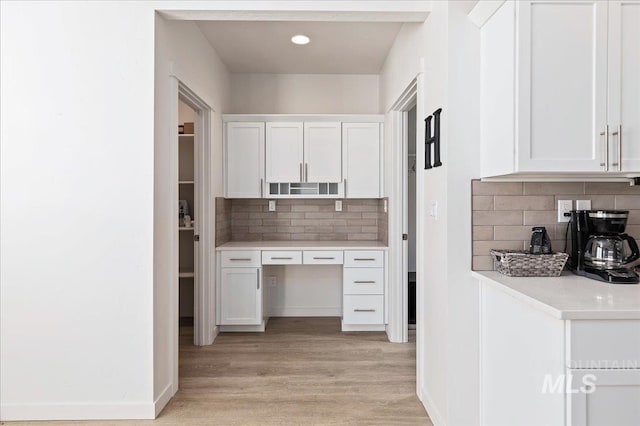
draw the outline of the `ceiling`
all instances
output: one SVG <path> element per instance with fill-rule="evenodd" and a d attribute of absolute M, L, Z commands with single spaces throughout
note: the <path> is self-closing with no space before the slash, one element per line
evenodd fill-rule
<path fill-rule="evenodd" d="M 402 24 L 398 22 L 298 22 L 222 21 L 201 21 L 196 22 L 231 73 L 275 73 L 298 74 L 378 74 Z M 290 40 L 295 34 L 303 34 L 311 37 L 311 42 L 303 46 L 294 45 Z"/>

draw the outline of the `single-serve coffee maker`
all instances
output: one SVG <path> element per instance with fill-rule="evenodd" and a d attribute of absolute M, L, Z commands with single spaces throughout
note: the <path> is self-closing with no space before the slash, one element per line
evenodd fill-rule
<path fill-rule="evenodd" d="M 640 258 L 640 254 L 636 240 L 624 233 L 629 212 L 620 210 L 576 210 L 570 212 L 571 217 L 567 231 L 566 246 L 566 251 L 569 255 L 567 266 L 575 273 L 586 277 L 610 283 L 639 283 L 639 275 L 630 269 L 625 268 L 626 265 Z"/>

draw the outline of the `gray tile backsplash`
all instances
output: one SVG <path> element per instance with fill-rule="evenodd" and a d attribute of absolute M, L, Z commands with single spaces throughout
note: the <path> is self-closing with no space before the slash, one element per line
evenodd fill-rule
<path fill-rule="evenodd" d="M 343 208 L 341 212 L 335 212 L 335 199 L 276 199 L 276 212 L 268 212 L 268 199 L 230 199 L 216 198 L 216 245 L 221 245 L 228 241 L 256 241 L 269 240 L 274 241 L 287 240 L 296 241 L 300 240 L 371 241 L 387 241 L 387 215 L 383 210 L 383 201 L 376 199 L 343 200 Z"/>
<path fill-rule="evenodd" d="M 473 266 L 473 270 L 493 270 L 493 263 L 488 251 L 492 249 L 528 249 L 532 226 L 545 226 L 552 241 L 553 251 L 564 251 L 567 223 L 557 223 L 557 200 L 568 199 L 575 200 L 591 200 L 593 209 L 623 209 L 631 211 L 626 232 L 640 241 L 640 187 L 630 186 L 626 183 L 562 182 L 488 182 L 472 181 Z"/>

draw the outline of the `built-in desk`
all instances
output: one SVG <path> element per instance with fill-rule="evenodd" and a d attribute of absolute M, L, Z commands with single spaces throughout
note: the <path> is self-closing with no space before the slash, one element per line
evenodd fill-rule
<path fill-rule="evenodd" d="M 387 323 L 386 315 L 387 309 L 385 296 L 387 284 L 387 246 L 380 242 L 340 241 L 269 241 L 245 242 L 235 241 L 227 243 L 216 248 L 216 257 L 218 276 L 216 283 L 216 322 L 221 331 L 264 331 L 268 320 L 264 290 L 264 269 L 272 266 L 309 265 L 341 265 L 342 279 L 342 331 L 384 331 Z M 317 273 L 317 268 L 309 268 L 310 273 Z"/>

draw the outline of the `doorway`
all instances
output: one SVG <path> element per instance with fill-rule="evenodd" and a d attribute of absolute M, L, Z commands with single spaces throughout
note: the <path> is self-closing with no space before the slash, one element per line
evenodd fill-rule
<path fill-rule="evenodd" d="M 417 181 L 416 177 L 417 173 L 416 138 L 417 116 L 417 108 L 415 105 L 407 114 L 407 166 L 406 170 L 407 176 L 407 183 L 404 187 L 404 197 L 407 201 L 406 215 L 402 216 L 406 220 L 407 238 L 407 264 L 408 318 L 408 328 L 411 330 L 416 330 L 416 239 L 417 235 L 416 230 L 416 205 L 417 191 L 416 187 Z"/>
<path fill-rule="evenodd" d="M 176 380 L 178 367 L 177 357 L 181 327 L 186 334 L 193 334 L 193 345 L 207 345 L 213 342 L 215 328 L 212 312 L 214 295 L 210 277 L 212 269 L 211 261 L 207 255 L 212 244 L 213 230 L 210 222 L 213 210 L 211 192 L 211 117 L 212 109 L 199 97 L 183 83 L 174 78 L 172 83 L 177 91 L 174 108 L 175 126 L 171 131 L 175 136 L 176 144 L 175 153 L 177 196 L 175 203 L 178 234 L 175 245 L 177 270 L 176 275 L 177 286 L 174 292 L 174 304 L 176 311 L 174 315 L 175 332 L 174 351 L 176 355 L 174 365 Z"/>

